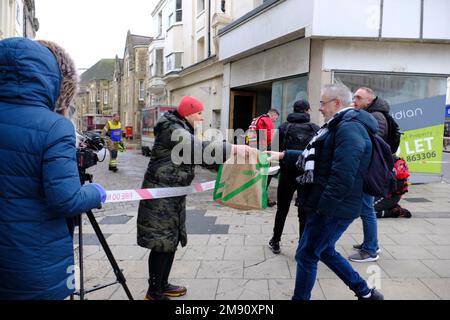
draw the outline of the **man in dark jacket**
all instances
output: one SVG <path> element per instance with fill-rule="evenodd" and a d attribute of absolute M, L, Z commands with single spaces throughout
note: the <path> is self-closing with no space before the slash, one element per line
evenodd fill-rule
<path fill-rule="evenodd" d="M 348 227 L 359 215 L 361 209 L 363 193 L 362 189 L 363 181 L 361 172 L 367 169 L 371 157 L 372 145 L 367 129 L 374 133 L 378 130 L 376 121 L 371 115 L 364 111 L 359 111 L 350 107 L 352 97 L 349 89 L 341 84 L 325 86 L 322 91 L 319 111 L 324 115 L 325 124 L 303 152 L 289 150 L 279 154 L 273 154 L 269 161 L 273 157 L 284 158 L 286 162 L 296 162 L 298 157 L 298 163 L 304 172 L 297 180 L 304 185 L 298 201 L 307 215 L 305 229 L 296 252 L 297 269 L 295 289 L 292 300 L 309 300 L 316 280 L 317 266 L 319 259 L 338 275 L 359 299 L 379 300 L 384 298 L 377 290 L 369 288 L 366 282 L 352 267 L 348 261 L 335 250 L 335 244 Z"/>
<path fill-rule="evenodd" d="M 288 114 L 287 121 L 280 125 L 278 129 L 280 147 L 280 151 L 288 150 L 304 150 L 308 143 L 315 135 L 320 128 L 315 124 L 310 122 L 310 105 L 308 101 L 304 100 L 299 100 L 294 103 L 293 108 L 294 113 Z M 280 242 L 286 219 L 294 193 L 300 193 L 296 179 L 298 175 L 298 170 L 296 166 L 287 164 L 282 160 L 280 163 L 280 174 L 278 184 L 277 194 L 278 204 L 272 238 L 269 242 L 269 246 L 273 253 L 278 254 L 281 252 L 280 247 Z M 299 221 L 300 237 L 303 232 L 305 221 L 305 217 L 301 212 L 301 208 L 298 206 L 298 215 Z"/>
<path fill-rule="evenodd" d="M 244 155 L 249 147 L 232 145 L 222 142 L 218 142 L 215 148 L 209 143 L 198 140 L 194 134 L 194 127 L 203 121 L 203 104 L 195 98 L 189 97 L 183 97 L 176 111 L 168 111 L 160 118 L 155 128 L 155 142 L 151 151 L 151 158 L 143 181 L 142 188 L 156 188 L 189 186 L 194 178 L 195 160 L 203 157 L 197 157 L 196 153 L 203 153 L 204 149 L 217 150 L 222 149 L 224 157 L 217 161 L 223 161 L 231 154 L 237 153 Z M 139 206 L 137 224 L 137 241 L 140 246 L 151 250 L 149 258 L 149 287 L 145 300 L 166 300 L 170 297 L 177 297 L 186 294 L 187 289 L 183 286 L 169 284 L 168 279 L 177 247 L 180 242 L 183 247 L 187 245 L 186 220 L 186 196 L 141 201 Z"/>
<path fill-rule="evenodd" d="M 374 197 L 366 194 L 363 195 L 363 206 L 361 212 L 361 216 L 363 227 L 364 238 L 362 244 L 353 245 L 358 252 L 348 257 L 350 260 L 356 262 L 370 262 L 378 260 L 379 256 L 378 253 L 380 252 L 377 235 L 377 221 L 376 212 L 374 208 Z M 356 109 L 364 110 L 368 112 L 377 120 L 379 129 L 378 133 L 386 142 L 389 132 L 388 123 L 385 114 L 390 112 L 389 104 L 384 100 L 376 96 L 374 92 L 369 88 L 361 87 L 355 93 L 353 97 L 353 103 Z"/>
<path fill-rule="evenodd" d="M 56 44 L 45 41 L 36 42 L 23 38 L 10 38 L 0 41 L 0 133 L 3 138 L 0 142 L 0 300 L 11 299 L 29 300 L 34 299 L 64 299 L 74 292 L 74 267 L 73 242 L 66 220 L 99 206 L 106 198 L 106 194 L 99 185 L 89 184 L 81 187 L 76 158 L 75 131 L 71 121 L 63 116 L 76 92 L 77 82 L 76 69 L 73 62 L 64 50 Z"/>

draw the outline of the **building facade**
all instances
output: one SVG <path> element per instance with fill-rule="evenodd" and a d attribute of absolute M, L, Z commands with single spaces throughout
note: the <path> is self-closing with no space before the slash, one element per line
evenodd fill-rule
<path fill-rule="evenodd" d="M 133 135 L 136 139 L 140 137 L 140 124 L 141 110 L 145 107 L 148 96 L 146 92 L 147 83 L 148 61 L 148 48 L 153 39 L 145 36 L 134 35 L 128 32 L 125 45 L 123 61 L 115 64 L 122 67 L 120 74 L 120 83 L 118 87 L 120 91 L 117 98 L 120 99 L 119 108 L 122 125 L 132 127 Z"/>
<path fill-rule="evenodd" d="M 80 78 L 79 90 L 75 99 L 75 103 L 77 111 L 77 120 L 76 118 L 77 127 L 86 130 L 86 122 L 87 117 L 111 116 L 113 114 L 115 107 L 115 97 L 117 94 L 116 84 L 114 80 L 114 71 L 116 60 L 114 59 L 101 59 L 94 65 L 83 73 Z"/>
<path fill-rule="evenodd" d="M 205 118 L 204 129 L 213 128 L 220 128 L 222 104 L 223 64 L 218 59 L 218 31 L 238 17 L 260 5 L 264 1 L 244 0 L 240 1 L 222 0 L 162 0 L 157 5 L 152 14 L 155 32 L 154 39 L 149 48 L 149 80 L 147 89 L 150 97 L 149 106 L 167 105 L 176 106 L 184 95 L 194 96 L 203 102 L 206 108 L 203 114 Z"/>
<path fill-rule="evenodd" d="M 318 109 L 320 98 L 320 89 L 324 84 L 342 82 L 354 90 L 361 86 L 369 87 L 391 104 L 393 115 L 406 132 L 401 156 L 413 158 L 416 153 L 411 146 L 416 145 L 415 151 L 425 151 L 419 133 L 414 141 L 414 131 L 420 127 L 419 121 L 427 122 L 428 134 L 438 138 L 441 130 L 441 116 L 434 116 L 436 108 L 445 103 L 446 80 L 450 73 L 450 20 L 446 17 L 450 11 L 450 2 L 442 0 L 271 0 L 220 30 L 219 60 L 224 63 L 223 107 L 227 111 L 222 113 L 222 128 L 246 128 L 251 118 L 271 107 L 279 108 L 281 115 L 280 122 L 285 120 L 295 101 L 302 98 L 308 99 L 313 107 L 312 118 L 317 123 L 323 122 Z M 420 165 L 411 160 L 413 171 L 434 175 L 439 172 L 439 165 Z M 432 161 L 439 162 L 438 155 Z"/>
<path fill-rule="evenodd" d="M 34 38 L 39 28 L 39 22 L 35 15 L 35 4 L 34 0 L 0 0 L 0 39 L 11 37 L 21 37 Z"/>

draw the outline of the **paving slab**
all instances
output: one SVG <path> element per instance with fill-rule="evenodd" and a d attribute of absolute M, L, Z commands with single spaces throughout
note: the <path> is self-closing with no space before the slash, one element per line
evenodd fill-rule
<path fill-rule="evenodd" d="M 269 300 L 269 287 L 267 279 L 260 280 L 250 279 L 219 279 L 219 285 L 217 291 L 216 299 L 221 300 Z"/>

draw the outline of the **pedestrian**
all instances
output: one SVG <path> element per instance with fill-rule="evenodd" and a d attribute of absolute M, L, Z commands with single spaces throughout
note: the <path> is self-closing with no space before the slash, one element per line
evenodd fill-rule
<path fill-rule="evenodd" d="M 110 153 L 109 170 L 114 172 L 118 172 L 117 163 L 118 151 L 123 151 L 124 147 L 122 139 L 122 129 L 120 121 L 120 116 L 116 112 L 113 116 L 112 121 L 108 121 L 103 128 L 102 135 L 105 139 L 107 143 L 107 147 Z"/>
<path fill-rule="evenodd" d="M 316 280 L 317 267 L 319 259 L 332 270 L 356 295 L 359 299 L 380 300 L 384 297 L 374 288 L 370 289 L 365 281 L 352 267 L 349 262 L 335 250 L 335 244 L 348 227 L 360 214 L 363 198 L 363 185 L 362 172 L 367 169 L 371 156 L 372 146 L 368 130 L 375 134 L 378 130 L 376 120 L 367 112 L 350 107 L 352 98 L 350 90 L 342 84 L 325 85 L 322 90 L 319 110 L 324 117 L 325 123 L 303 153 L 295 150 L 288 150 L 281 153 L 272 153 L 269 160 L 279 158 L 291 163 L 297 162 L 304 172 L 297 180 L 304 186 L 298 200 L 306 215 L 306 225 L 298 246 L 295 257 L 297 264 L 297 272 L 293 300 L 309 300 Z"/>
<path fill-rule="evenodd" d="M 279 117 L 279 113 L 277 109 L 271 108 L 267 113 L 263 114 L 258 117 L 253 119 L 247 131 L 246 142 L 250 147 L 256 148 L 262 151 L 272 150 L 272 143 L 275 132 L 275 124 Z M 267 200 L 267 206 L 272 207 L 276 205 L 276 201 L 271 200 L 268 195 Z M 266 188 L 268 189 L 271 181 L 272 177 L 273 176 L 269 175 Z"/>
<path fill-rule="evenodd" d="M 373 196 L 364 193 L 363 200 L 363 204 L 361 212 L 361 217 L 363 228 L 363 232 L 364 238 L 362 243 L 352 246 L 358 252 L 348 257 L 351 261 L 358 262 L 370 262 L 378 260 L 380 251 L 377 234 L 377 218 L 374 206 L 375 200 Z M 368 112 L 377 120 L 379 129 L 378 133 L 386 142 L 389 135 L 389 128 L 387 119 L 385 114 L 390 112 L 389 104 L 384 100 L 376 96 L 374 92 L 370 88 L 364 87 L 360 87 L 355 93 L 353 97 L 353 103 L 356 109 L 364 110 Z"/>
<path fill-rule="evenodd" d="M 76 159 L 75 130 L 70 120 L 64 116 L 75 95 L 77 86 L 77 77 L 75 65 L 67 53 L 57 44 L 47 41 L 34 41 L 24 38 L 9 38 L 0 41 L 0 132 L 3 138 L 0 142 L 0 175 L 2 179 L 0 186 L 0 277 L 0 300 L 10 299 L 25 300 L 64 299 L 74 292 L 74 268 L 73 241 L 66 220 L 99 206 L 106 200 L 106 193 L 100 185 L 92 184 L 81 186 Z"/>
<path fill-rule="evenodd" d="M 204 120 L 202 113 L 204 107 L 202 103 L 193 97 L 185 96 L 181 100 L 176 110 L 167 112 L 162 115 L 155 127 L 155 141 L 151 151 L 151 156 L 142 186 L 142 188 L 160 188 L 189 186 L 194 178 L 194 159 L 198 159 L 195 153 L 202 153 L 205 148 L 211 148 L 211 143 L 199 141 L 194 134 L 194 128 Z M 187 290 L 184 286 L 172 285 L 168 280 L 177 247 L 180 242 L 183 247 L 187 245 L 186 220 L 186 196 L 141 201 L 139 205 L 137 224 L 137 239 L 138 245 L 151 250 L 148 261 L 149 269 L 149 286 L 145 300 L 167 300 L 171 297 L 177 297 L 186 294 Z M 220 161 L 224 161 L 230 153 L 235 154 L 245 155 L 249 147 L 244 145 L 231 145 L 225 142 L 218 142 L 216 150 L 222 149 L 224 157 Z M 183 160 L 174 158 L 181 149 Z M 178 144 L 178 136 L 183 138 Z M 177 148 L 180 142 L 183 148 Z"/>
<path fill-rule="evenodd" d="M 313 138 L 320 128 L 315 124 L 310 122 L 310 105 L 308 101 L 304 100 L 299 100 L 294 103 L 293 108 L 293 113 L 289 114 L 286 121 L 278 128 L 280 151 L 291 150 L 304 150 L 311 139 Z M 294 165 L 288 164 L 281 160 L 277 192 L 277 198 L 278 202 L 273 231 L 273 236 L 269 242 L 269 246 L 273 253 L 278 254 L 281 252 L 280 243 L 285 223 L 293 196 L 295 192 L 300 193 L 299 183 L 295 180 L 298 175 L 298 168 Z M 305 224 L 305 215 L 301 213 L 301 208 L 298 206 L 299 233 L 300 238 Z"/>

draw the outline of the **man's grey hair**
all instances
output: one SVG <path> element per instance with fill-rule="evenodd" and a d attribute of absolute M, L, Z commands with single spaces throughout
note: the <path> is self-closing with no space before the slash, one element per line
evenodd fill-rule
<path fill-rule="evenodd" d="M 343 107 L 348 107 L 351 105 L 352 101 L 352 94 L 349 88 L 343 84 L 339 83 L 335 84 L 332 84 L 324 85 L 322 89 L 322 94 L 326 96 L 330 99 L 339 99 L 342 103 Z"/>
<path fill-rule="evenodd" d="M 371 89 L 367 87 L 361 87 L 357 90 L 363 90 L 367 92 L 372 99 L 374 99 L 376 96 L 375 92 Z"/>
<path fill-rule="evenodd" d="M 278 110 L 273 108 L 271 109 L 266 113 L 276 113 L 279 117 L 280 114 Z"/>

